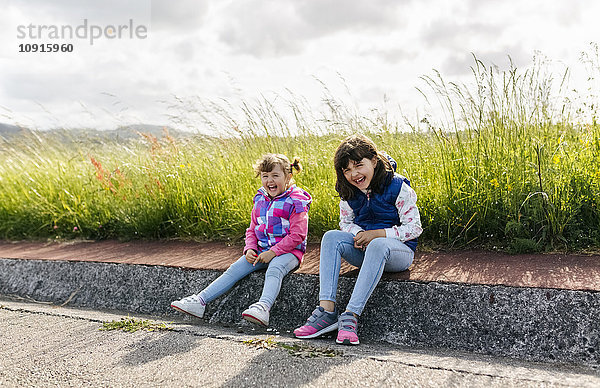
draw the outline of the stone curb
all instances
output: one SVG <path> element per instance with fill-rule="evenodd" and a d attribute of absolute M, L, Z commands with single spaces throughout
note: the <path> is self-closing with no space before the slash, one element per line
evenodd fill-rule
<path fill-rule="evenodd" d="M 381 341 L 404 346 L 444 348 L 538 361 L 552 361 L 596 366 L 600 365 L 600 293 L 551 289 L 437 283 L 420 283 L 407 281 L 383 280 L 376 288 L 360 320 L 359 335 L 362 341 Z M 221 271 L 203 270 L 184 270 L 172 267 L 84 262 L 0 259 L 0 294 L 32 298 L 36 300 L 87 308 L 127 311 L 134 313 L 170 316 L 180 314 L 169 307 L 171 301 L 199 291 L 220 275 Z M 281 292 L 272 310 L 270 326 L 282 332 L 302 325 L 318 301 L 318 276 L 293 273 L 284 279 Z M 205 317 L 210 323 L 239 324 L 242 310 L 259 298 L 265 273 L 254 273 L 239 283 L 229 292 L 209 305 Z M 340 277 L 338 303 L 344 307 L 352 292 L 354 278 Z"/>

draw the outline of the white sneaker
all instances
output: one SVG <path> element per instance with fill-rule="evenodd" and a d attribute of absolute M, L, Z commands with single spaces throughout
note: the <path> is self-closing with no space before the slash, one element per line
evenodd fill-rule
<path fill-rule="evenodd" d="M 242 313 L 243 318 L 247 321 L 265 326 L 268 326 L 269 322 L 269 310 L 265 304 L 258 302 L 253 304 Z"/>
<path fill-rule="evenodd" d="M 189 314 L 198 318 L 203 318 L 206 306 L 206 305 L 202 303 L 200 298 L 196 295 L 192 295 L 171 303 L 171 307 L 182 312 Z"/>

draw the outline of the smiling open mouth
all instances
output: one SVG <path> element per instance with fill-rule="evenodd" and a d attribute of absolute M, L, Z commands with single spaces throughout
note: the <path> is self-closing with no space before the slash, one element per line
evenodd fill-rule
<path fill-rule="evenodd" d="M 354 180 L 355 184 L 360 185 L 365 181 L 365 177 L 360 177 L 362 178 L 356 179 Z"/>

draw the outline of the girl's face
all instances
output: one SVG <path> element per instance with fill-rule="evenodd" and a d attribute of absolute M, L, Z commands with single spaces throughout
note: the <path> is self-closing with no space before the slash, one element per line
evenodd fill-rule
<path fill-rule="evenodd" d="M 291 178 L 291 174 L 286 174 L 282 169 L 280 165 L 275 165 L 271 172 L 261 172 L 261 181 L 262 185 L 270 197 L 273 198 L 283 193 L 288 187 Z"/>
<path fill-rule="evenodd" d="M 366 191 L 370 184 L 374 174 L 374 170 L 377 164 L 377 157 L 373 157 L 373 159 L 364 158 L 359 161 L 350 160 L 347 166 L 342 171 L 348 182 L 362 191 Z"/>

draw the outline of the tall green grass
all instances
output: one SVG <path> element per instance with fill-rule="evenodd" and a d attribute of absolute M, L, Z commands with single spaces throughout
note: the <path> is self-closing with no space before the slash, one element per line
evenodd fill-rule
<path fill-rule="evenodd" d="M 295 177 L 297 184 L 313 194 L 314 202 L 310 212 L 310 237 L 315 242 L 326 230 L 337 228 L 339 200 L 334 190 L 333 154 L 340 141 L 350 133 L 363 132 L 398 161 L 399 172 L 409 177 L 419 197 L 419 205 L 424 228 L 422 243 L 431 247 L 452 248 L 481 247 L 503 249 L 518 252 L 562 249 L 579 250 L 600 248 L 600 126 L 597 122 L 598 91 L 593 89 L 566 97 L 561 91 L 567 84 L 564 76 L 549 72 L 542 61 L 524 72 L 512 67 L 504 72 L 475 60 L 472 84 L 447 83 L 439 74 L 423 77 L 423 96 L 438 114 L 410 122 L 391 122 L 385 112 L 374 112 L 372 117 L 362 117 L 329 94 L 324 101 L 325 110 L 317 116 L 300 97 L 287 101 L 293 123 L 268 100 L 243 104 L 241 120 L 227 104 L 209 104 L 201 107 L 188 101 L 178 101 L 177 108 L 196 113 L 200 125 L 210 125 L 229 135 L 217 137 L 199 136 L 176 140 L 166 134 L 160 139 L 142 133 L 139 140 L 122 144 L 107 141 L 63 143 L 33 132 L 20 141 L 0 144 L 0 239 L 94 239 L 175 238 L 240 242 L 249 221 L 252 198 L 261 182 L 253 175 L 252 163 L 264 153 L 275 152 L 302 159 L 305 171 Z M 591 71 L 599 74 L 597 57 L 588 57 Z"/>

